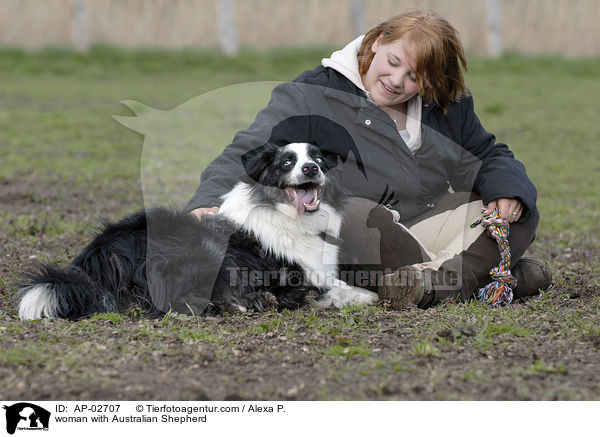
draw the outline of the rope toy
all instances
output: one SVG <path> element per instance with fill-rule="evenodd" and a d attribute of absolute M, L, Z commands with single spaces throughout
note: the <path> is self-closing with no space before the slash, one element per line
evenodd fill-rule
<path fill-rule="evenodd" d="M 489 283 L 486 287 L 480 289 L 478 293 L 478 299 L 484 301 L 490 305 L 494 306 L 511 304 L 513 297 L 513 293 L 512 289 L 517 286 L 517 281 L 515 277 L 511 275 L 510 269 L 511 255 L 508 241 L 509 231 L 509 223 L 500 217 L 499 209 L 495 208 L 490 214 L 485 214 L 486 209 L 482 209 L 483 217 L 471 224 L 472 229 L 480 224 L 483 225 L 487 232 L 497 243 L 500 252 L 501 258 L 499 266 L 492 269 L 489 273 L 493 281 Z"/>

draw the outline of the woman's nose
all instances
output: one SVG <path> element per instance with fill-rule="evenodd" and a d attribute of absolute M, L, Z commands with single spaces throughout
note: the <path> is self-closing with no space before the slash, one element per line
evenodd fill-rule
<path fill-rule="evenodd" d="M 404 76 L 401 74 L 394 74 L 391 79 L 391 84 L 394 88 L 399 89 L 404 87 Z"/>

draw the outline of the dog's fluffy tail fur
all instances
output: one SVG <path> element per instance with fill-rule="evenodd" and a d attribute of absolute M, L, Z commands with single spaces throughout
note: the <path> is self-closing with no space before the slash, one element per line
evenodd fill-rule
<path fill-rule="evenodd" d="M 114 296 L 100 287 L 85 273 L 72 266 L 64 269 L 51 266 L 42 266 L 40 271 L 29 276 L 31 282 L 20 290 L 21 299 L 18 308 L 21 320 L 31 320 L 41 318 L 54 318 L 77 319 L 91 314 L 103 312 L 112 312 L 117 310 L 116 300 Z"/>
<path fill-rule="evenodd" d="M 22 320 L 29 320 L 41 318 L 61 318 L 73 320 L 93 314 L 119 311 L 133 300 L 150 310 L 146 281 L 145 267 L 146 239 L 146 217 L 144 213 L 140 213 L 114 224 L 107 225 L 103 232 L 96 237 L 68 267 L 64 268 L 44 264 L 34 273 L 29 274 L 21 284 L 17 296 L 20 301 L 18 307 L 19 315 Z"/>

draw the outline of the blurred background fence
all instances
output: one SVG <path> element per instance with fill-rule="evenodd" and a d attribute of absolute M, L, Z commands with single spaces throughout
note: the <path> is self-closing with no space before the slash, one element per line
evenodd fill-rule
<path fill-rule="evenodd" d="M 445 16 L 460 32 L 468 54 L 496 56 L 505 51 L 516 51 L 528 54 L 558 54 L 566 56 L 595 56 L 600 54 L 600 0 L 0 0 L 0 45 L 32 49 L 48 46 L 64 46 L 84 50 L 99 43 L 129 48 L 148 47 L 175 48 L 217 48 L 226 54 L 235 54 L 241 46 L 259 49 L 290 46 L 323 45 L 340 46 L 382 21 L 393 15 L 412 8 L 432 9 Z"/>

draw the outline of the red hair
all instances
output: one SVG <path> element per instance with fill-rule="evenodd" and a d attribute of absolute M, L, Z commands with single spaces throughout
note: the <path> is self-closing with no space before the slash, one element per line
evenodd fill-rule
<path fill-rule="evenodd" d="M 448 104 L 453 101 L 458 101 L 467 91 L 463 76 L 462 69 L 467 70 L 467 63 L 463 48 L 456 30 L 451 24 L 436 13 L 431 11 L 414 10 L 393 17 L 370 30 L 365 36 L 358 54 L 359 72 L 363 77 L 369 68 L 374 56 L 371 47 L 376 40 L 381 37 L 380 44 L 389 44 L 402 40 L 411 43 L 415 51 L 416 62 L 415 69 L 418 91 L 425 102 L 429 103 L 433 102 L 446 112 Z"/>

